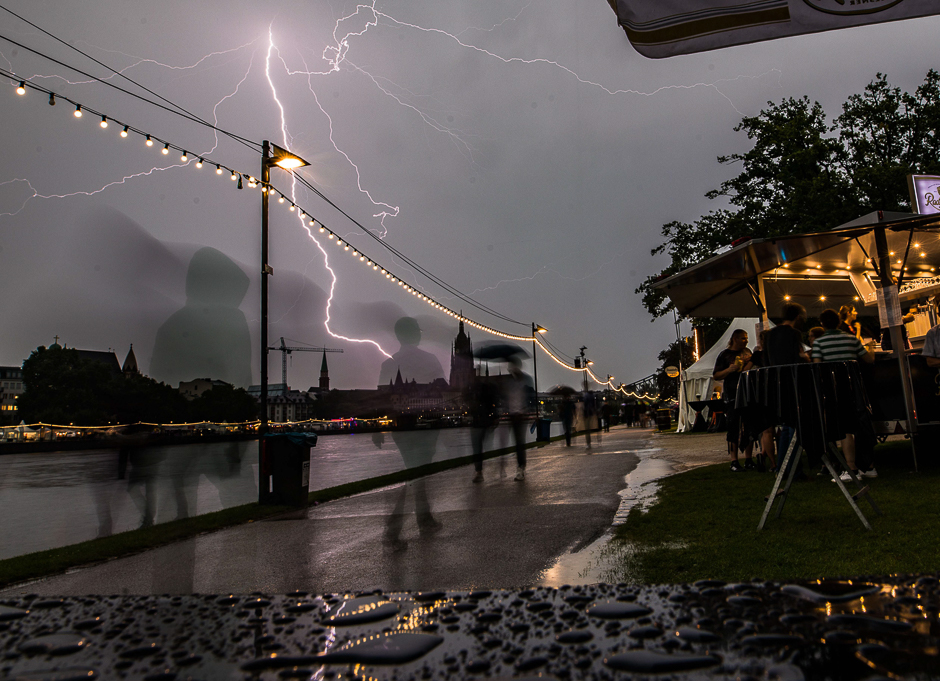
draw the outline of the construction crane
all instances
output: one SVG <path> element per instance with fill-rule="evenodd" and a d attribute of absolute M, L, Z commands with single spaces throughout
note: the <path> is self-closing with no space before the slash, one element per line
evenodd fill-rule
<path fill-rule="evenodd" d="M 282 380 L 283 390 L 286 395 L 287 390 L 287 356 L 294 351 L 317 352 L 344 353 L 343 349 L 337 349 L 321 347 L 302 346 L 286 346 L 284 337 L 280 337 L 280 346 L 269 346 L 267 350 L 277 350 L 281 352 L 282 356 Z"/>

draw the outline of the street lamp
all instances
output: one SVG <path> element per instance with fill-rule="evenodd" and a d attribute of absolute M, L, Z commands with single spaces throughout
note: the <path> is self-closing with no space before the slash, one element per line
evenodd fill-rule
<path fill-rule="evenodd" d="M 259 432 L 262 437 L 267 431 L 268 427 L 267 405 L 268 385 L 267 362 L 268 346 L 268 276 L 273 274 L 273 270 L 268 263 L 269 219 L 270 167 L 276 166 L 289 171 L 308 165 L 304 159 L 264 139 L 262 145 L 261 177 L 262 191 L 261 239 L 261 392 L 261 419 Z"/>
<path fill-rule="evenodd" d="M 547 332 L 547 329 L 536 324 L 531 323 L 533 346 L 533 372 L 536 406 L 536 419 L 538 419 L 540 415 L 540 409 L 537 374 L 537 338 L 536 334 L 543 334 Z"/>

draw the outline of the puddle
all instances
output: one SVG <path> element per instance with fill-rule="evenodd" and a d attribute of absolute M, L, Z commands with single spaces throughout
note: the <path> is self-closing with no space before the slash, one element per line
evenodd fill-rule
<path fill-rule="evenodd" d="M 677 472 L 676 465 L 666 459 L 652 458 L 652 454 L 663 451 L 657 447 L 633 451 L 640 459 L 635 469 L 625 476 L 625 488 L 619 492 L 621 501 L 610 528 L 600 537 L 583 548 L 573 547 L 545 571 L 538 585 L 558 588 L 563 585 L 585 585 L 606 582 L 619 582 L 636 583 L 635 576 L 629 573 L 630 558 L 635 551 L 633 546 L 626 542 L 610 543 L 614 529 L 625 522 L 633 509 L 645 510 L 652 504 L 658 491 L 657 481 Z"/>

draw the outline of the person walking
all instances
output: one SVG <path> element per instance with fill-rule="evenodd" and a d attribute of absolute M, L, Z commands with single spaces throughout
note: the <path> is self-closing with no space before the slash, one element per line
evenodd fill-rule
<path fill-rule="evenodd" d="M 531 378 L 522 371 L 522 361 L 516 354 L 509 358 L 509 376 L 504 384 L 503 403 L 509 415 L 515 446 L 517 462 L 517 472 L 513 480 L 521 482 L 525 480 L 526 458 L 525 428 L 530 412 L 530 404 L 529 391 L 533 390 Z"/>

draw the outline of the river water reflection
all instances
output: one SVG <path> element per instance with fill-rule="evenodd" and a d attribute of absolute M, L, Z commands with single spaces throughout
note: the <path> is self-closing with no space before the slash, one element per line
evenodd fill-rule
<path fill-rule="evenodd" d="M 0 458 L 0 559 L 76 543 L 148 525 L 208 513 L 258 500 L 257 441 L 147 447 L 122 457 L 116 449 L 5 455 Z M 441 461 L 470 455 L 470 428 L 456 428 L 437 431 L 417 431 L 408 438 L 394 437 L 392 433 L 331 435 L 321 436 L 311 455 L 310 491 L 400 471 L 412 463 L 406 451 L 404 457 L 397 445 L 422 437 L 430 443 L 420 458 Z M 501 425 L 486 443 L 487 451 L 510 446 L 510 428 Z M 560 424 L 553 423 L 552 435 L 560 434 Z M 534 441 L 534 435 L 526 430 L 528 439 Z"/>

